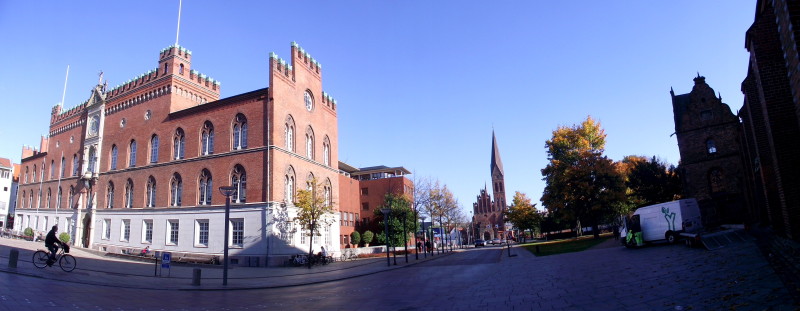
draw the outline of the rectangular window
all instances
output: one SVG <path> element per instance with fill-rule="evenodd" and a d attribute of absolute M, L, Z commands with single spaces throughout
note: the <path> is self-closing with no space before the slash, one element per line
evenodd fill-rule
<path fill-rule="evenodd" d="M 366 188 L 361 188 L 361 195 L 365 196 L 368 195 L 368 188 L 364 187 Z"/>
<path fill-rule="evenodd" d="M 244 227 L 244 219 L 230 219 L 231 231 L 231 246 L 239 247 L 243 247 Z"/>
<path fill-rule="evenodd" d="M 345 212 L 340 212 L 340 226 L 344 226 L 346 225 L 345 220 Z"/>
<path fill-rule="evenodd" d="M 366 203 L 362 203 L 362 210 L 369 210 L 369 203 L 365 202 Z"/>
<path fill-rule="evenodd" d="M 172 220 L 168 220 L 167 226 L 168 228 L 167 235 L 168 233 L 167 240 L 167 244 L 170 245 L 177 245 L 178 243 L 179 224 L 179 220 L 174 219 Z"/>
<path fill-rule="evenodd" d="M 120 236 L 120 241 L 129 241 L 130 237 L 130 219 L 123 219 L 122 222 Z"/>
<path fill-rule="evenodd" d="M 111 224 L 111 220 L 109 219 L 104 219 L 103 224 L 103 234 L 102 239 L 108 240 L 109 238 L 110 240 Z"/>
<path fill-rule="evenodd" d="M 195 246 L 200 247 L 208 247 L 209 233 L 209 223 L 208 219 L 201 219 L 196 221 L 195 234 L 196 238 L 195 239 Z"/>
<path fill-rule="evenodd" d="M 151 219 L 146 219 L 144 220 L 143 221 L 143 232 L 142 241 L 145 243 L 152 243 L 153 229 L 153 220 Z"/>

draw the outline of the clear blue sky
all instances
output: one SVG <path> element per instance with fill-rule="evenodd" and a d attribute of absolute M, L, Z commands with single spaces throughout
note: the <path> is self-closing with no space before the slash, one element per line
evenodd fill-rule
<path fill-rule="evenodd" d="M 669 90 L 672 86 L 677 94 L 689 93 L 698 71 L 735 111 L 743 105 L 740 84 L 746 74 L 748 55 L 744 47 L 745 32 L 754 20 L 755 1 L 300 1 L 184 1 L 179 44 L 193 51 L 193 68 L 222 82 L 222 98 L 267 86 L 268 53 L 272 51 L 288 59 L 290 42 L 296 41 L 324 66 L 323 88 L 339 102 L 339 159 L 356 167 L 379 165 L 404 166 L 418 175 L 436 178 L 449 186 L 467 211 L 490 178 L 489 166 L 492 128 L 496 131 L 506 173 L 507 197 L 519 190 L 537 202 L 544 187 L 540 171 L 547 163 L 544 143 L 558 126 L 579 123 L 589 114 L 600 121 L 607 134 L 606 154 L 616 161 L 627 155 L 658 156 L 674 165 L 679 162 Z M 0 156 L 19 164 L 22 145 L 38 146 L 40 135 L 47 134 L 51 107 L 61 101 L 66 66 L 71 65 L 64 108 L 74 107 L 87 99 L 101 69 L 112 87 L 156 67 L 158 52 L 175 42 L 178 1 L 0 1 L 0 107 L 4 109 L 0 130 Z"/>

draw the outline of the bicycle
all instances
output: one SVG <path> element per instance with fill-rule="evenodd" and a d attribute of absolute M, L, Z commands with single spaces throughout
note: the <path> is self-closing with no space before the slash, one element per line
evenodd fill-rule
<path fill-rule="evenodd" d="M 342 253 L 340 261 L 345 262 L 343 261 L 353 260 L 358 257 L 357 256 L 352 250 L 346 250 Z"/>
<path fill-rule="evenodd" d="M 57 262 L 62 270 L 66 272 L 72 272 L 76 267 L 76 260 L 74 256 L 67 254 L 69 251 L 69 247 L 65 245 L 65 247 L 59 249 L 59 250 L 55 257 L 55 262 Z M 38 268 L 44 268 L 48 266 L 47 264 L 50 257 L 50 252 L 43 250 L 37 250 L 33 255 L 33 264 Z"/>

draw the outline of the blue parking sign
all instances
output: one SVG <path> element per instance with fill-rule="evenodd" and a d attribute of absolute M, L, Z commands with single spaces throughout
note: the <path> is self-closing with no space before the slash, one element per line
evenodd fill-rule
<path fill-rule="evenodd" d="M 166 268 L 168 269 L 170 268 L 171 254 L 172 253 L 167 252 L 163 252 L 162 255 L 162 268 Z"/>

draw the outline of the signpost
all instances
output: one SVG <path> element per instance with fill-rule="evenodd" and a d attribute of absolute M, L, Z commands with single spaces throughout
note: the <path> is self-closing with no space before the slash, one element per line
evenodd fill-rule
<path fill-rule="evenodd" d="M 171 260 L 171 253 L 169 252 L 163 252 L 162 254 L 161 261 L 161 265 L 162 271 L 163 273 L 163 269 L 168 269 L 168 278 L 171 274 L 170 264 Z"/>

